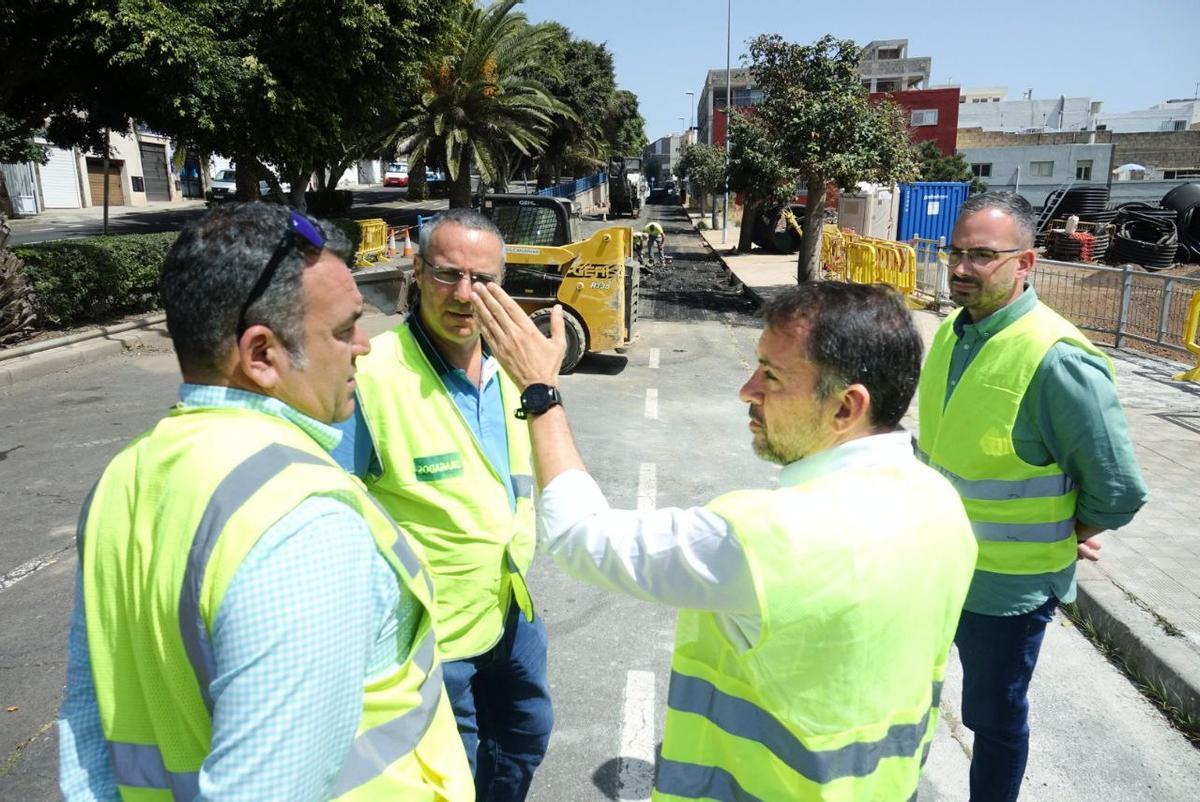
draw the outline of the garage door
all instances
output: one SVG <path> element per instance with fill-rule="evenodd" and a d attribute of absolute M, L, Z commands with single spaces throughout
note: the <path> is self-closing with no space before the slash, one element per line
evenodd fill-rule
<path fill-rule="evenodd" d="M 93 206 L 102 206 L 104 201 L 103 159 L 87 159 L 88 178 Z M 109 206 L 118 206 L 125 205 L 121 184 L 120 176 L 123 165 L 123 160 L 110 160 L 109 167 Z"/>
<path fill-rule="evenodd" d="M 43 205 L 47 208 L 81 208 L 81 202 L 76 159 L 72 151 L 51 147 L 48 152 L 50 161 L 38 167 L 43 198 Z"/>
<path fill-rule="evenodd" d="M 165 145 L 140 142 L 139 147 L 145 184 L 145 192 L 148 201 L 170 201 L 168 179 Z"/>

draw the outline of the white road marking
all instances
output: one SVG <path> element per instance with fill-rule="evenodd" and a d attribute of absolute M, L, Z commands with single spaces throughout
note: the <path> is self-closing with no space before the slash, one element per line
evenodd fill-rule
<path fill-rule="evenodd" d="M 66 227 L 69 228 L 80 228 L 85 227 L 85 224 L 67 224 Z"/>
<path fill-rule="evenodd" d="M 657 483 L 656 478 L 656 463 L 640 463 L 639 470 L 637 508 L 639 512 L 656 510 Z"/>
<path fill-rule="evenodd" d="M 71 550 L 75 548 L 74 542 L 52 553 L 41 555 L 22 564 L 0 576 L 0 591 L 7 590 L 24 579 L 43 569 L 55 564 Z M 75 527 L 68 527 L 69 531 L 74 531 Z M 51 534 L 58 534 L 57 530 Z"/>
<path fill-rule="evenodd" d="M 645 405 L 645 409 L 644 414 L 647 419 L 654 420 L 658 420 L 658 390 L 654 388 L 648 388 L 646 392 Z"/>
<path fill-rule="evenodd" d="M 660 353 L 660 349 L 656 348 L 651 348 L 649 354 L 649 369 L 659 369 Z"/>
<path fill-rule="evenodd" d="M 652 672 L 632 670 L 627 675 L 621 733 L 618 778 L 617 799 L 640 802 L 650 799 L 653 784 L 655 732 L 654 717 L 655 676 Z"/>
<path fill-rule="evenodd" d="M 50 232 L 56 230 L 53 228 L 38 228 L 34 229 L 30 229 L 31 233 Z"/>

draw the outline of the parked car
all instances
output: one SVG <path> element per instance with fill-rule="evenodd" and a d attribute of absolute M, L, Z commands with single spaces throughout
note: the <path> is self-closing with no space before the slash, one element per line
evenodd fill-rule
<path fill-rule="evenodd" d="M 234 199 L 236 192 L 236 169 L 225 169 L 216 172 L 211 182 L 208 199 L 213 202 L 221 202 Z M 260 195 L 265 199 L 271 195 L 271 185 L 265 180 L 260 180 L 259 185 Z M 281 191 L 285 193 L 289 192 L 289 184 L 281 181 L 280 186 Z"/>
<path fill-rule="evenodd" d="M 408 184 L 408 168 L 406 164 L 402 163 L 390 163 L 385 170 L 383 184 L 386 188 L 387 186 L 406 187 Z"/>

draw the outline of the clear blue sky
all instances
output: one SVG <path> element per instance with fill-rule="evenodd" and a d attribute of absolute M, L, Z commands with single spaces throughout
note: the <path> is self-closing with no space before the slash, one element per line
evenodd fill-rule
<path fill-rule="evenodd" d="M 1172 98 L 1192 97 L 1200 74 L 1200 0 L 1011 0 L 985 3 L 966 0 L 733 0 L 732 63 L 736 67 L 749 39 L 761 33 L 778 33 L 790 41 L 808 43 L 827 33 L 864 43 L 878 39 L 908 38 L 910 57 L 932 57 L 932 83 L 968 86 L 1008 86 L 1010 100 L 1032 87 L 1036 98 L 1084 96 L 1103 102 L 1105 112 L 1131 111 Z M 649 139 L 685 129 L 690 109 L 686 91 L 700 92 L 708 69 L 725 68 L 726 0 L 526 0 L 519 8 L 534 22 L 557 20 L 579 37 L 606 43 L 614 56 L 618 84 L 638 95 Z"/>

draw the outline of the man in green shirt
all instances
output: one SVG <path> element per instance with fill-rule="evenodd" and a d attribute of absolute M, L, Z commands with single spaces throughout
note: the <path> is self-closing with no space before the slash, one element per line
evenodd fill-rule
<path fill-rule="evenodd" d="M 1075 599 L 1075 559 L 1099 559 L 1098 533 L 1127 524 L 1148 498 L 1115 388 L 1111 361 L 1071 324 L 1040 302 L 1026 282 L 1037 258 L 1033 246 L 1035 215 L 1028 202 L 1013 193 L 992 193 L 973 197 L 963 205 L 947 251 L 951 296 L 962 308 L 941 325 L 919 381 L 920 456 L 950 479 L 962 497 L 979 545 L 979 559 L 955 639 L 964 669 L 963 720 L 975 734 L 970 780 L 972 802 L 1017 799 L 1028 754 L 1028 689 L 1046 627 L 1057 605 Z"/>
<path fill-rule="evenodd" d="M 664 263 L 665 232 L 659 223 L 651 221 L 643 229 L 645 240 L 643 252 L 646 258 L 652 265 L 656 263 L 661 267 Z"/>

